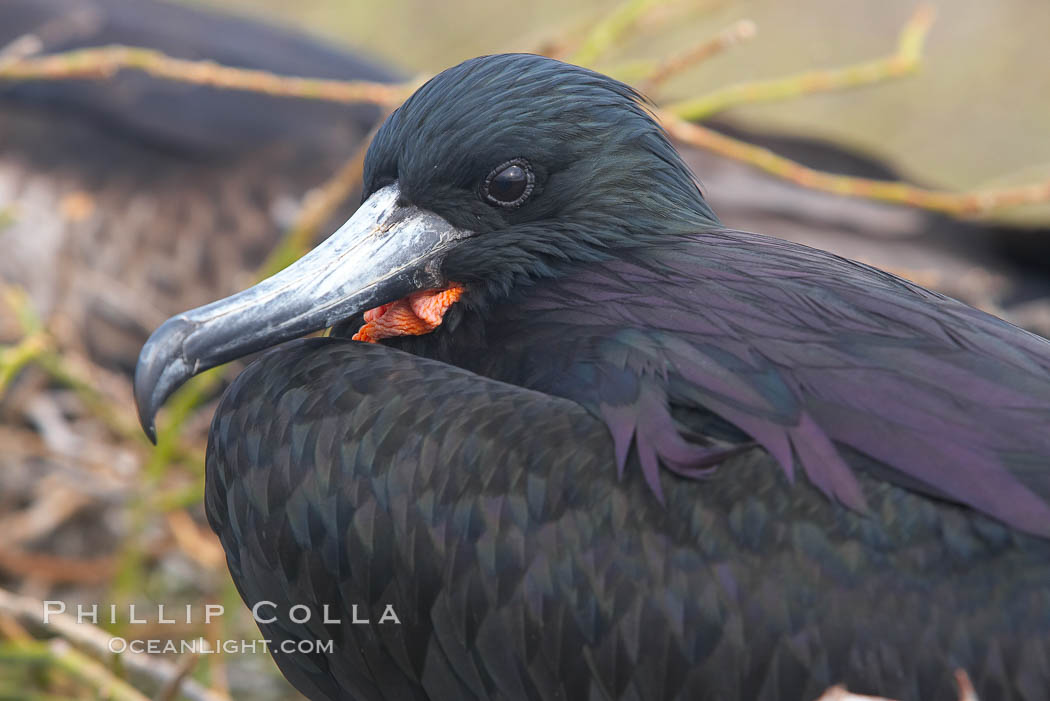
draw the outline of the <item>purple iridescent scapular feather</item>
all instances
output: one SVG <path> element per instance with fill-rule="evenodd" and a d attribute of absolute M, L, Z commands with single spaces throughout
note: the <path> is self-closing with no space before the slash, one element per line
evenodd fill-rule
<path fill-rule="evenodd" d="M 858 511 L 866 507 L 847 449 L 859 454 L 886 479 L 971 507 L 1030 533 L 1050 535 L 1050 342 L 996 318 L 884 272 L 817 250 L 756 234 L 721 230 L 675 238 L 636 257 L 585 265 L 533 290 L 513 317 L 521 332 L 549 335 L 553 357 L 561 344 L 572 344 L 581 360 L 561 373 L 548 374 L 535 388 L 550 391 L 586 363 L 602 368 L 596 410 L 612 432 L 621 471 L 633 449 L 649 484 L 660 494 L 659 465 L 681 475 L 701 477 L 727 453 L 724 446 L 686 442 L 672 414 L 676 406 L 712 411 L 770 452 L 791 479 L 798 468 L 826 495 Z M 594 387 L 577 379 L 580 388 L 556 391 L 593 405 Z"/>

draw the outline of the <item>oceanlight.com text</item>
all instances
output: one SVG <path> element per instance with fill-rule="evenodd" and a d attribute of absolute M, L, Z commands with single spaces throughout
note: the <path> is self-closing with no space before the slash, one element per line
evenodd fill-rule
<path fill-rule="evenodd" d="M 274 647 L 274 642 L 268 639 L 242 640 L 231 639 L 210 641 L 200 638 L 194 640 L 128 639 L 120 637 L 112 637 L 108 644 L 109 651 L 115 654 L 130 652 L 140 654 L 191 654 L 198 655 L 213 654 L 221 652 L 225 654 L 244 654 L 267 653 L 275 649 L 287 654 L 298 653 L 308 654 L 315 653 L 332 653 L 334 649 L 334 640 L 281 640 Z"/>

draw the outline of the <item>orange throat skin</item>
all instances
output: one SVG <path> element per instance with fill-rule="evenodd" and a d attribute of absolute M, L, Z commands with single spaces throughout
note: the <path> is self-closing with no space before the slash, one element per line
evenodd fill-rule
<path fill-rule="evenodd" d="M 452 282 L 445 287 L 416 292 L 400 300 L 382 305 L 364 312 L 365 323 L 352 338 L 353 340 L 375 343 L 384 338 L 413 335 L 421 335 L 429 333 L 441 325 L 443 318 L 449 307 L 461 298 L 466 288 L 458 283 Z"/>

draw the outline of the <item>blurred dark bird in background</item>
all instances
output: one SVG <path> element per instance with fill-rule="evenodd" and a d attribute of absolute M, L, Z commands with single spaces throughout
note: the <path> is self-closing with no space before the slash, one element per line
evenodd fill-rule
<path fill-rule="evenodd" d="M 3 233 L 6 251 L 0 262 L 0 277 L 26 286 L 44 317 L 58 311 L 73 325 L 63 342 L 78 343 L 97 363 L 132 373 L 140 346 L 152 329 L 169 315 L 242 288 L 293 219 L 307 191 L 323 183 L 347 160 L 380 115 L 378 108 L 293 100 L 166 81 L 127 70 L 109 79 L 0 83 L 0 204 L 15 203 L 18 217 Z M 394 71 L 294 32 L 243 19 L 151 0 L 6 0 L 0 4 L 0 48 L 30 34 L 40 39 L 42 53 L 115 44 L 150 47 L 180 58 L 209 59 L 231 66 L 269 70 L 288 75 L 388 81 L 398 77 Z"/>
<path fill-rule="evenodd" d="M 215 414 L 208 449 L 206 509 L 245 603 L 307 604 L 312 620 L 299 625 L 280 613 L 259 627 L 273 641 L 331 640 L 331 652 L 271 650 L 288 680 L 313 699 L 807 699 L 840 682 L 854 691 L 916 701 L 956 700 L 953 671 L 966 670 L 983 699 L 1040 701 L 1050 685 L 1050 342 L 901 278 L 809 247 L 721 226 L 688 169 L 632 89 L 591 71 L 530 55 L 503 55 L 467 61 L 435 77 L 387 120 L 368 151 L 363 205 L 340 230 L 295 265 L 249 290 L 165 321 L 142 350 L 135 378 L 142 426 L 152 435 L 154 414 L 174 388 L 201 370 L 329 326 L 336 337 L 292 342 L 257 359 L 230 387 Z M 323 625 L 326 604 L 342 623 Z M 381 621 L 389 605 L 401 624 Z"/>

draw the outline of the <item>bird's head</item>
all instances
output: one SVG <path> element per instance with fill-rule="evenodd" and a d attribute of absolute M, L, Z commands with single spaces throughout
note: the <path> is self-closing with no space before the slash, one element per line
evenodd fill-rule
<path fill-rule="evenodd" d="M 338 231 L 292 266 L 242 293 L 171 318 L 153 334 L 141 352 L 135 381 L 140 420 L 152 438 L 154 415 L 168 395 L 193 374 L 244 355 L 335 324 L 378 306 L 426 295 L 456 282 L 455 294 L 429 311 L 437 317 L 407 333 L 418 333 L 439 322 L 444 309 L 462 293 L 476 302 L 503 294 L 529 279 L 556 275 L 564 264 L 614 257 L 619 250 L 657 244 L 661 238 L 718 224 L 689 170 L 633 88 L 592 71 L 535 55 L 511 54 L 474 58 L 447 70 L 425 84 L 385 121 L 371 144 L 365 162 L 362 206 Z M 406 315 L 427 315 L 418 304 L 402 309 Z"/>
<path fill-rule="evenodd" d="M 384 188 L 396 188 L 400 201 L 437 215 L 454 227 L 475 234 L 469 243 L 446 253 L 442 266 L 451 279 L 512 284 L 517 275 L 540 275 L 559 260 L 585 259 L 607 254 L 610 249 L 644 244 L 680 224 L 690 231 L 716 221 L 687 166 L 652 117 L 640 95 L 629 86 L 589 70 L 536 55 L 510 54 L 474 58 L 437 75 L 407 100 L 380 128 L 366 158 L 364 192 L 366 199 Z"/>

